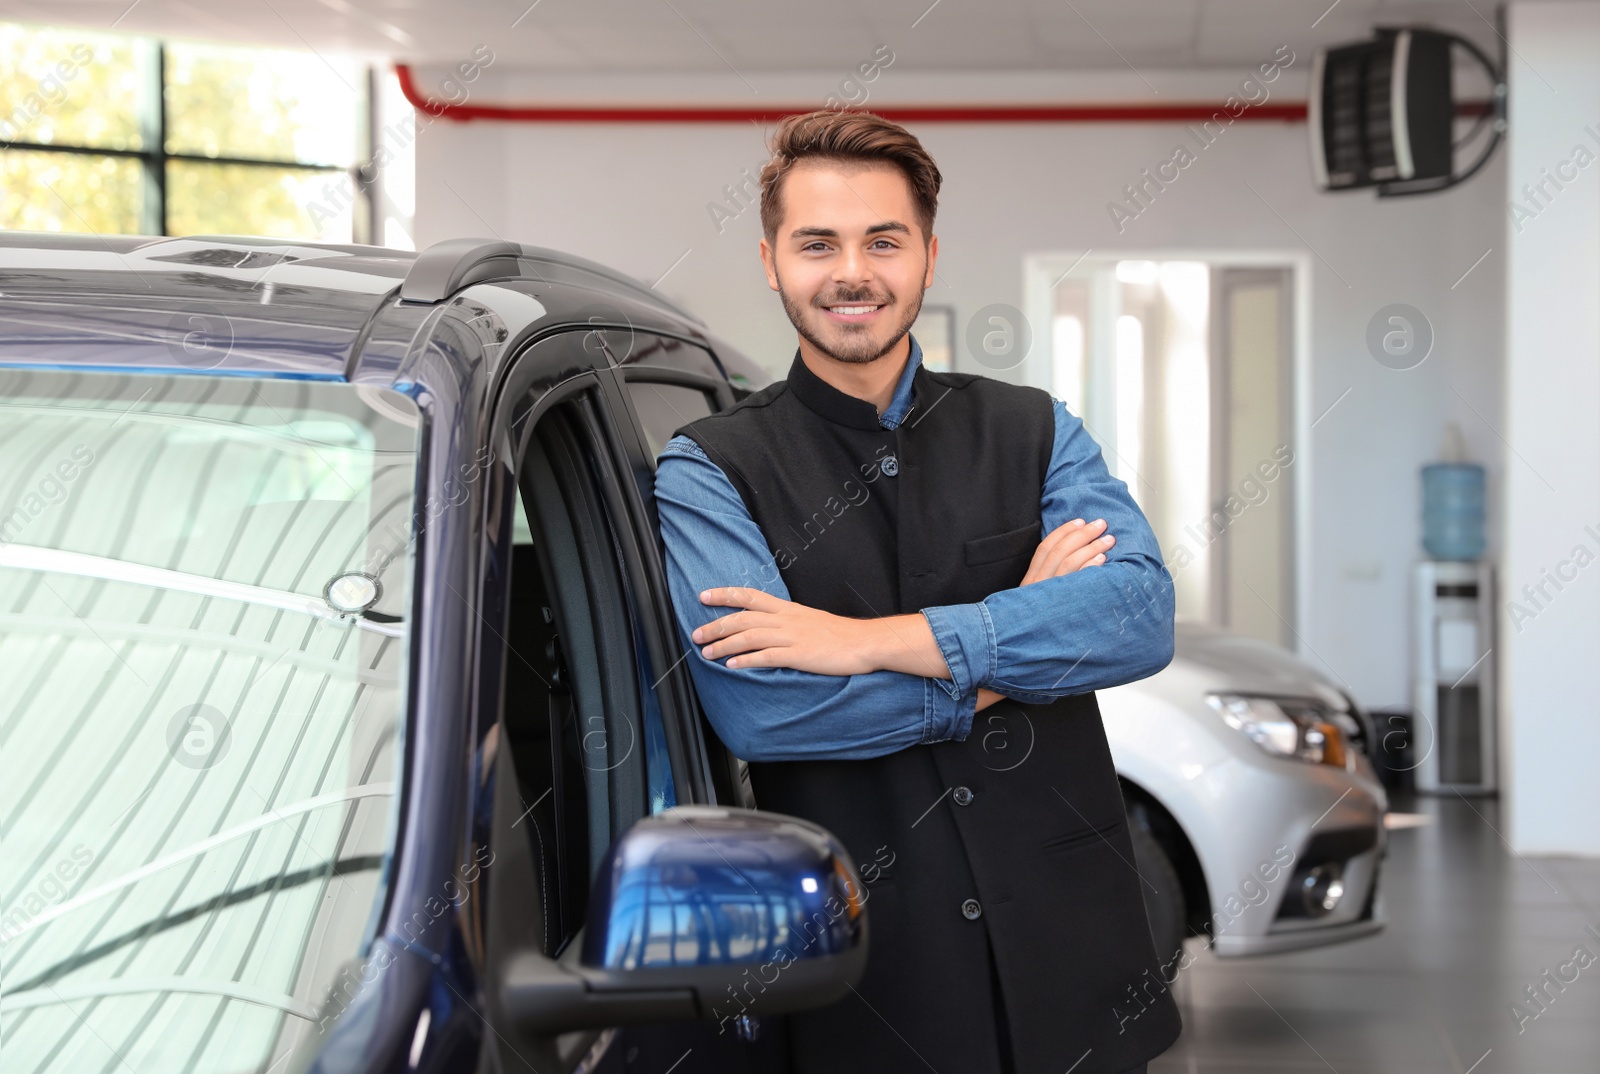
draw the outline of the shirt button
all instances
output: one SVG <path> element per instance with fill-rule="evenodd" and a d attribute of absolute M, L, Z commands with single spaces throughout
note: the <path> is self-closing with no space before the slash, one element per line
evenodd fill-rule
<path fill-rule="evenodd" d="M 961 909 L 964 916 L 969 920 L 976 920 L 981 916 L 982 910 L 980 903 L 975 899 L 969 898 L 962 903 Z"/>
<path fill-rule="evenodd" d="M 953 793 L 953 799 L 956 804 L 962 806 L 967 806 L 973 801 L 974 793 L 967 787 L 961 786 L 956 788 Z"/>
<path fill-rule="evenodd" d="M 891 477 L 897 475 L 899 468 L 899 464 L 895 455 L 888 455 L 882 459 L 880 465 L 882 473 Z"/>

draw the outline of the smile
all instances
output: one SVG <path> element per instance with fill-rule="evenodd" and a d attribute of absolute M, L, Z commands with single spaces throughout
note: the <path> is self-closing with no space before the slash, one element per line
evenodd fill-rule
<path fill-rule="evenodd" d="M 866 320 L 873 316 L 883 309 L 884 305 L 841 305 L 837 306 L 824 307 L 831 316 L 837 320 L 844 322 L 852 322 Z"/>

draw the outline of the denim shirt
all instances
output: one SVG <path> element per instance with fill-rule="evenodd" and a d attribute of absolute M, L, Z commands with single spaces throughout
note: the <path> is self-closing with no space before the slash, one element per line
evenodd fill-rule
<path fill-rule="evenodd" d="M 1134 681 L 1164 668 L 1173 657 L 1173 583 L 1148 522 L 1122 481 L 1110 476 L 1099 448 L 1079 420 L 1057 399 L 1052 453 L 1042 494 L 1041 538 L 1070 519 L 1104 519 L 1116 542 L 1102 565 L 992 594 L 980 602 L 922 608 L 951 676 L 948 680 L 884 670 L 849 676 L 832 676 L 784 668 L 732 668 L 703 656 L 690 636 L 697 627 L 739 609 L 700 603 L 699 593 L 715 586 L 748 586 L 791 600 L 768 543 L 727 476 L 690 437 L 676 436 L 660 452 L 655 487 L 669 588 L 694 682 L 707 717 L 726 746 L 743 760 L 756 761 L 872 758 L 919 744 L 965 739 L 971 731 L 979 686 L 1025 703 L 1038 703 Z M 913 336 L 909 358 L 880 424 L 896 429 L 910 407 L 913 374 L 923 355 Z"/>

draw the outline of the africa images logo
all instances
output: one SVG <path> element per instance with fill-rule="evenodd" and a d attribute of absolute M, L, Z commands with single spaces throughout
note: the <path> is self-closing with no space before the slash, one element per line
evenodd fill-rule
<path fill-rule="evenodd" d="M 1275 81 L 1295 60 L 1295 53 L 1286 45 L 1280 45 L 1274 54 L 1274 62 L 1260 64 L 1257 73 L 1242 79 L 1237 93 L 1229 97 L 1198 129 L 1191 123 L 1186 128 L 1201 151 L 1209 149 L 1236 119 L 1243 115 L 1249 108 L 1265 104 L 1271 95 L 1265 84 Z M 1169 159 L 1159 162 L 1152 173 L 1147 167 L 1139 169 L 1140 179 L 1123 187 L 1124 203 L 1108 202 L 1106 206 L 1110 221 L 1120 235 L 1130 222 L 1144 214 L 1158 196 L 1179 179 L 1184 171 L 1199 159 L 1197 152 L 1181 142 L 1173 148 Z"/>

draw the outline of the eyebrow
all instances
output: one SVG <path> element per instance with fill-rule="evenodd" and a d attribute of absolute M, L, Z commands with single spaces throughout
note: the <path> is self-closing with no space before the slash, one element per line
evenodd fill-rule
<path fill-rule="evenodd" d="M 820 227 L 802 227 L 794 230 L 791 234 L 791 238 L 838 238 L 839 234 L 835 229 Z M 897 220 L 873 225 L 867 228 L 865 233 L 869 236 L 886 232 L 896 232 L 910 236 L 910 229 L 905 225 Z"/>

